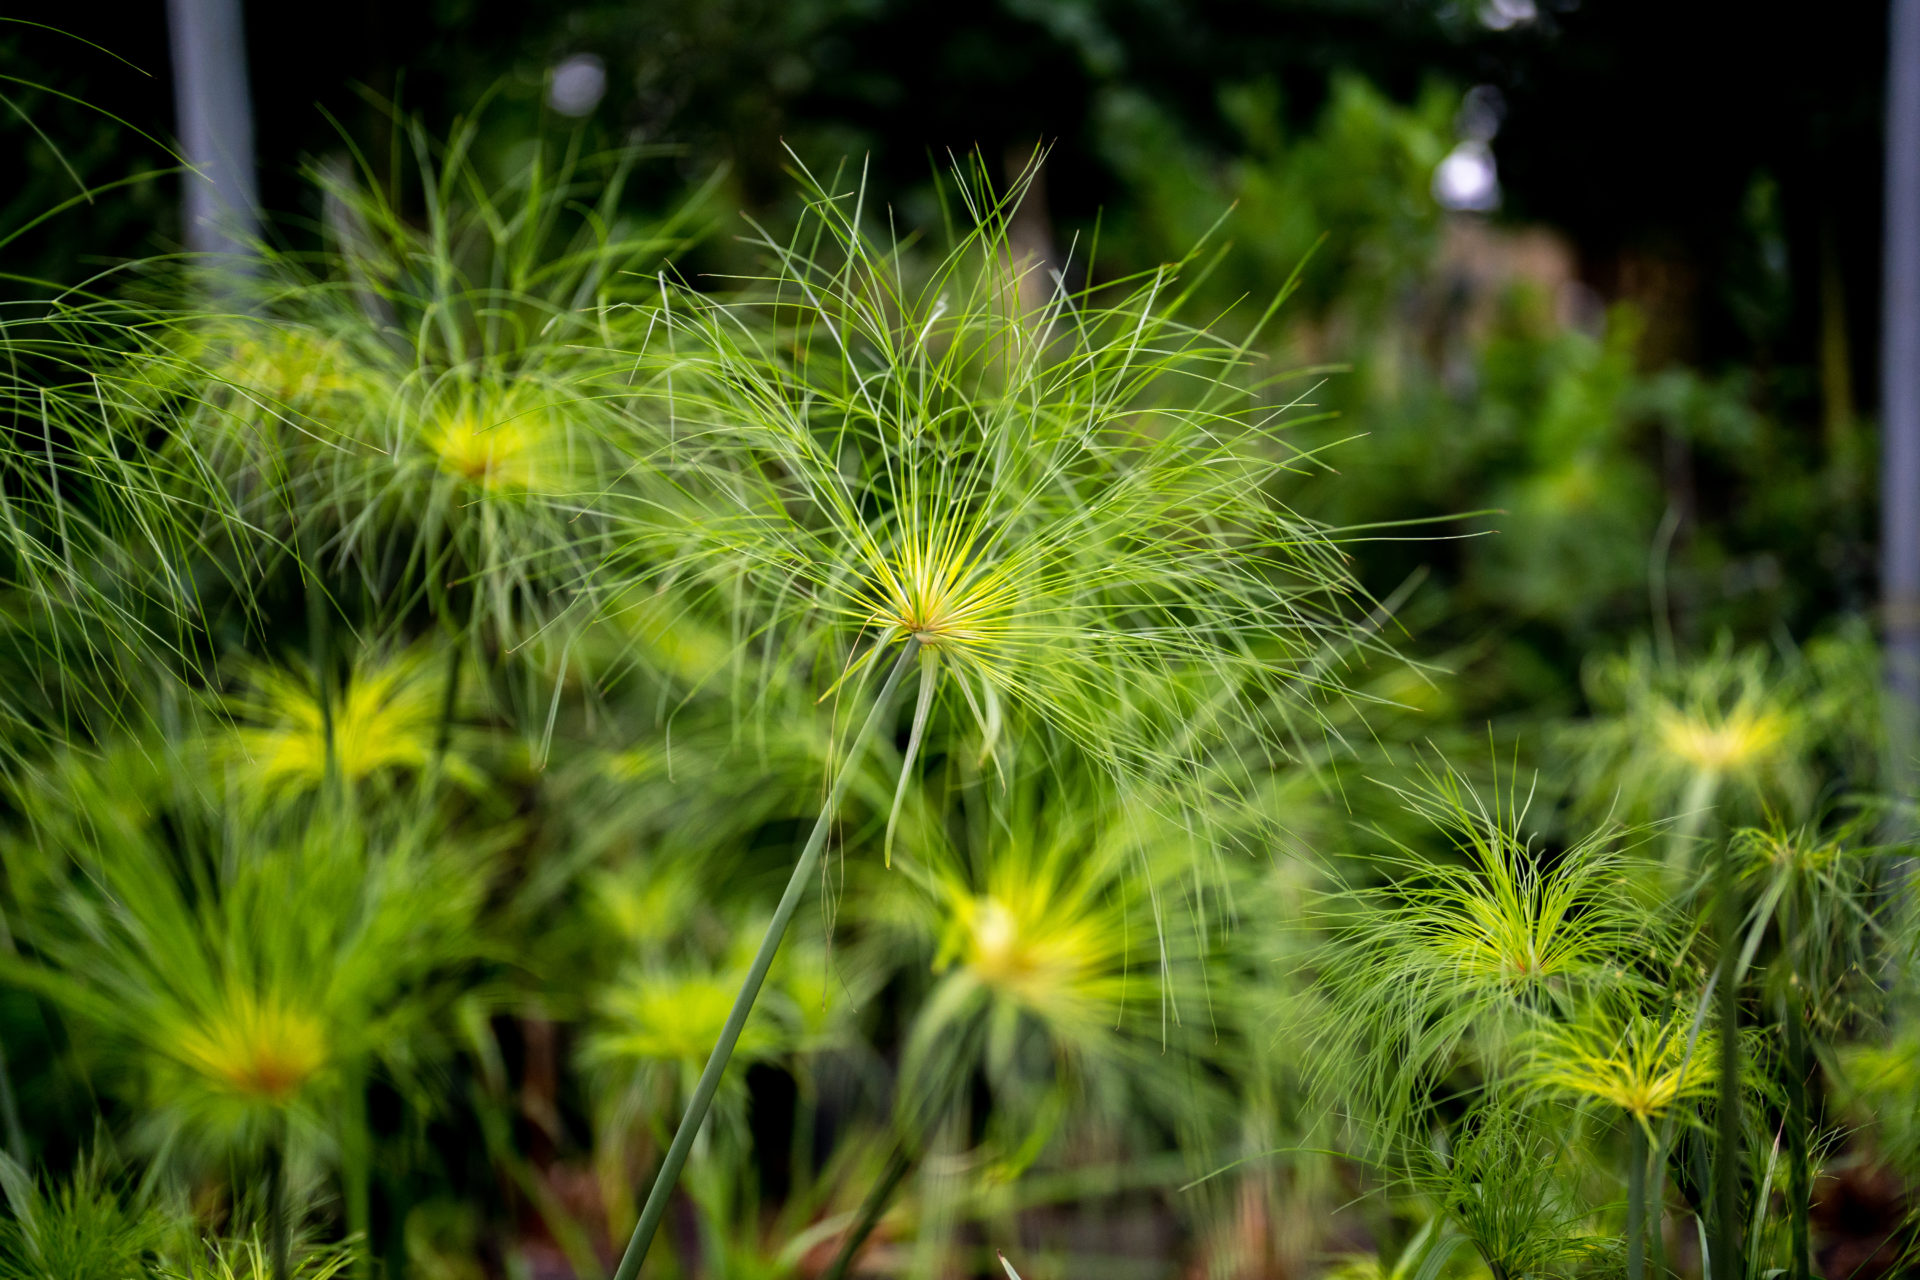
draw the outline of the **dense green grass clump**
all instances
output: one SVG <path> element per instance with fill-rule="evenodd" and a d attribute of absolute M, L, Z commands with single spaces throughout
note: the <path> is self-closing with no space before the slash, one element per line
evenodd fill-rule
<path fill-rule="evenodd" d="M 1429 761 L 1458 742 L 1459 679 L 1393 655 L 1364 558 L 1399 518 L 1327 466 L 1320 384 L 1275 364 L 1285 310 L 1197 315 L 1221 279 L 1199 256 L 1129 275 L 1074 245 L 1054 263 L 1015 247 L 1018 201 L 969 167 L 942 181 L 949 226 L 908 235 L 854 176 L 798 173 L 798 211 L 781 234 L 749 222 L 749 272 L 682 274 L 712 191 L 647 224 L 626 215 L 621 186 L 648 157 L 536 153 L 502 184 L 474 171 L 472 125 L 418 153 L 405 189 L 326 170 L 319 252 L 262 250 L 247 281 L 148 264 L 0 320 L 0 810 L 1 1276 L 328 1276 L 1017 1274 L 1521 1276 L 1812 1274 L 1822 1171 L 1872 1159 L 1914 1173 L 1911 935 L 1875 795 L 1878 737 L 1851 717 L 1871 683 L 1871 645 L 1852 635 L 1770 652 L 1724 642 L 1693 658 L 1668 630 L 1589 666 L 1586 710 L 1526 721 L 1527 772 Z M 1314 511 L 1368 511 L 1367 531 L 1330 528 Z"/>

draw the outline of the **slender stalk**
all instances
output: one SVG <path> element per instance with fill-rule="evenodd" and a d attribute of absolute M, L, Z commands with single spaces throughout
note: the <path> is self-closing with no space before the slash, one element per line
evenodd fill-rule
<path fill-rule="evenodd" d="M 354 1256 L 353 1275 L 364 1278 L 370 1276 L 373 1268 L 371 1217 L 371 1137 L 367 1112 L 367 1078 L 361 1070 L 348 1072 L 341 1118 L 340 1154 L 346 1226 L 349 1236 L 358 1238 L 359 1246 Z"/>
<path fill-rule="evenodd" d="M 1781 1013 L 1785 1034 L 1785 1138 L 1788 1180 L 1787 1193 L 1791 1252 L 1787 1280 L 1810 1280 L 1810 1123 L 1807 1086 L 1808 1060 L 1803 993 L 1795 964 L 1790 969 L 1790 983 L 1782 995 Z M 1797 911 L 1792 892 L 1784 898 L 1781 925 L 1789 957 L 1798 960 Z"/>
<path fill-rule="evenodd" d="M 4 1046 L 0 1044 L 0 1127 L 4 1128 L 5 1143 L 7 1154 L 18 1164 L 25 1166 L 27 1159 L 26 1142 L 11 1081 L 10 1069 L 4 1051 Z"/>
<path fill-rule="evenodd" d="M 852 1261 L 878 1224 L 892 1198 L 914 1163 L 914 1150 L 924 1145 L 923 1133 L 915 1125 L 930 1127 L 946 1117 L 949 1106 L 957 1102 L 971 1074 L 963 1055 L 945 1056 L 919 1106 L 906 1099 L 896 1110 L 893 1148 L 880 1176 L 863 1201 L 857 1218 L 821 1280 L 844 1280 Z"/>
<path fill-rule="evenodd" d="M 1636 1119 L 1629 1119 L 1630 1138 L 1627 1177 L 1628 1213 L 1627 1234 L 1627 1280 L 1645 1280 L 1645 1246 L 1647 1230 L 1647 1205 L 1646 1192 L 1648 1153 L 1647 1137 L 1643 1124 Z"/>
<path fill-rule="evenodd" d="M 775 911 L 715 1047 L 701 1075 L 653 1185 L 613 1280 L 634 1280 L 664 1213 L 675 1185 L 805 887 L 819 861 L 830 826 L 859 761 L 889 711 L 897 688 L 920 648 L 918 639 L 909 639 L 890 672 L 864 725 L 853 740 Z"/>
<path fill-rule="evenodd" d="M 1791 1253 L 1787 1280 L 1808 1280 L 1812 1275 L 1810 1233 L 1811 1176 L 1809 1148 L 1809 1113 L 1806 1082 L 1807 1052 L 1804 1019 L 1797 1000 L 1790 994 L 1787 1004 L 1787 1101 L 1786 1128 L 1788 1168 L 1788 1199 Z"/>
<path fill-rule="evenodd" d="M 1719 789 L 1720 777 L 1716 769 L 1702 769 L 1693 775 L 1681 800 L 1679 818 L 1669 837 L 1668 867 L 1671 872 L 1680 873 L 1688 867 L 1694 842 L 1704 826 Z"/>
<path fill-rule="evenodd" d="M 458 709 L 465 647 L 462 635 L 456 634 L 449 640 L 441 701 L 431 754 L 418 779 L 419 791 L 423 805 L 430 803 L 443 775 L 452 736 L 454 719 Z"/>
<path fill-rule="evenodd" d="M 332 699 L 331 647 L 329 607 L 316 567 L 306 564 L 303 557 L 309 630 L 310 655 L 321 722 L 324 758 L 324 791 L 329 802 L 333 799 L 338 767 Z"/>
<path fill-rule="evenodd" d="M 1719 1038 L 1719 1065 L 1716 1150 L 1714 1160 L 1714 1222 L 1713 1275 L 1719 1280 L 1740 1280 L 1746 1273 L 1741 1257 L 1741 1218 L 1740 1175 L 1743 1140 L 1740 1112 L 1740 1057 L 1737 976 L 1739 914 L 1735 894 L 1733 857 L 1730 844 L 1720 843 L 1716 911 L 1720 961 L 1718 970 Z"/>
<path fill-rule="evenodd" d="M 1650 1185 L 1648 1199 L 1648 1236 L 1650 1269 L 1653 1277 L 1664 1277 L 1667 1273 L 1665 1260 L 1664 1223 L 1666 1196 L 1667 1152 L 1664 1136 L 1653 1144 L 1649 1157 Z"/>
<path fill-rule="evenodd" d="M 275 1125 L 276 1133 L 269 1145 L 266 1194 L 268 1222 L 268 1246 L 275 1280 L 290 1280 L 291 1273 L 289 1236 L 287 1217 L 287 1161 L 288 1127 L 286 1117 L 282 1114 Z"/>
<path fill-rule="evenodd" d="M 458 706 L 462 664 L 465 646 L 461 637 L 456 636 L 450 645 L 447 657 L 443 697 L 434 740 L 433 758 L 436 771 L 443 763 L 450 744 L 454 717 Z"/>
<path fill-rule="evenodd" d="M 905 1141 L 897 1141 L 880 1177 L 871 1188 L 861 1207 L 859 1215 L 829 1267 L 821 1276 L 821 1280 L 844 1280 L 855 1256 L 877 1225 L 893 1195 L 911 1166 L 911 1159 Z"/>

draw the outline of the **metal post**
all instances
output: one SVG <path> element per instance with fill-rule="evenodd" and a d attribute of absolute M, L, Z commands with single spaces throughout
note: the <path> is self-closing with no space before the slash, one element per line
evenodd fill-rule
<path fill-rule="evenodd" d="M 218 255 L 227 270 L 249 271 L 252 248 L 258 229 L 252 122 L 240 0 L 168 0 L 167 6 L 178 131 L 187 162 L 198 172 L 187 176 L 182 200 L 186 246 L 197 254 Z"/>
<path fill-rule="evenodd" d="M 1917 731 L 1920 727 L 1920 0 L 1893 0 L 1890 6 L 1886 128 L 1883 265 L 1884 279 L 1881 359 L 1882 501 L 1881 589 L 1886 657 L 1886 712 L 1892 788 L 1899 800 L 1912 800 Z"/>

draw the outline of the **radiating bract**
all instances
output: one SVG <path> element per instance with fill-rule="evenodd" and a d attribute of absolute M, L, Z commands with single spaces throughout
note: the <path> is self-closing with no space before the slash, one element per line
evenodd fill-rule
<path fill-rule="evenodd" d="M 759 237 L 773 268 L 735 298 L 669 290 L 657 308 L 636 394 L 667 434 L 649 460 L 667 483 L 659 492 L 608 499 L 624 544 L 603 591 L 613 609 L 638 585 L 675 593 L 725 620 L 734 639 L 804 671 L 823 696 L 864 674 L 900 643 L 918 645 L 920 684 L 907 763 L 910 768 L 938 696 L 963 704 L 986 753 L 996 748 L 1009 702 L 1060 731 L 1109 770 L 1172 775 L 1229 739 L 1257 754 L 1274 746 L 1278 715 L 1308 687 L 1334 682 L 1325 655 L 1352 640 L 1351 606 L 1360 596 L 1332 534 L 1283 506 L 1274 487 L 1286 470 L 1308 464 L 1283 439 L 1301 399 L 1275 396 L 1252 376 L 1252 352 L 1179 318 L 1183 297 L 1176 267 L 1081 290 L 1056 275 L 1043 305 L 1029 307 L 1042 267 L 1014 256 L 1005 225 L 1013 203 L 962 181 L 967 223 L 952 250 L 923 271 L 907 263 L 899 245 L 870 238 L 861 198 L 810 185 L 807 219 L 789 242 Z"/>
<path fill-rule="evenodd" d="M 1515 1041 L 1547 1016 L 1563 1016 L 1608 991 L 1649 987 L 1665 977 L 1671 924 L 1660 912 L 1639 902 L 1632 892 L 1620 832 L 1602 828 L 1552 856 L 1522 835 L 1524 809 L 1514 802 L 1486 804 L 1455 775 L 1447 774 L 1402 794 L 1451 844 L 1458 860 L 1443 860 L 1408 849 L 1386 864 L 1395 877 L 1389 886 L 1360 892 L 1327 914 L 1333 934 L 1312 963 L 1324 1001 L 1315 1032 L 1321 1087 L 1345 1110 L 1390 1140 L 1416 1140 L 1432 1110 L 1445 1097 L 1483 1090 L 1511 1055 Z"/>
<path fill-rule="evenodd" d="M 1605 1103 L 1625 1113 L 1635 1123 L 1647 1127 L 1670 1114 L 1713 1096 L 1717 1078 L 1717 1051 L 1714 1033 L 1695 1030 L 1686 1016 L 1653 1019 L 1635 1011 L 1620 1015 L 1591 1014 L 1571 1021 L 1542 1025 L 1527 1037 L 1522 1050 L 1521 1078 L 1533 1089 L 1565 1095 L 1579 1103 Z"/>
<path fill-rule="evenodd" d="M 1797 661 L 1775 659 L 1762 650 L 1735 651 L 1725 645 L 1694 661 L 1660 660 L 1648 646 L 1638 645 L 1622 655 L 1594 663 L 1586 681 L 1600 714 L 1573 732 L 1583 802 L 1590 810 L 1619 811 L 1629 820 L 1673 820 L 1680 838 L 1690 836 L 1716 815 L 1723 822 L 1770 811 L 1804 812 L 1814 790 L 1809 758 L 1818 729 L 1805 709 L 1811 693 L 1809 674 Z"/>

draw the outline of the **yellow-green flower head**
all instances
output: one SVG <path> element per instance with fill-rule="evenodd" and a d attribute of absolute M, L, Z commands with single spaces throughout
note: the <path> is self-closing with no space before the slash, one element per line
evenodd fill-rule
<path fill-rule="evenodd" d="M 442 473 L 492 494 L 527 494 L 551 489 L 562 481 L 565 457 L 560 431 L 548 410 L 507 397 L 466 397 L 432 416 L 421 437 Z"/>
<path fill-rule="evenodd" d="M 173 1044 L 176 1059 L 217 1089 L 249 1103 L 285 1105 L 325 1066 L 329 1053 L 321 1020 L 278 997 L 235 989 L 221 1006 L 208 1011 L 202 1023 L 181 1028 Z"/>
<path fill-rule="evenodd" d="M 652 1062 L 697 1066 L 706 1060 L 724 1025 L 738 991 L 739 979 L 736 973 L 635 971 L 613 986 L 602 998 L 600 1024 L 585 1047 L 589 1059 L 604 1063 Z M 759 1007 L 742 1032 L 735 1055 L 739 1060 L 752 1061 L 776 1052 L 785 1039 L 771 1009 Z"/>
<path fill-rule="evenodd" d="M 1454 775 L 1444 775 L 1426 792 L 1409 792 L 1415 810 L 1435 821 L 1451 838 L 1465 865 L 1409 859 L 1402 869 L 1413 874 L 1386 897 L 1360 933 L 1405 964 L 1440 975 L 1458 993 L 1525 995 L 1527 989 L 1602 978 L 1639 937 L 1632 915 L 1622 916 L 1623 904 L 1616 899 L 1617 853 L 1606 830 L 1579 839 L 1558 859 L 1547 860 L 1521 834 L 1518 814 L 1485 809 L 1484 802 Z"/>
<path fill-rule="evenodd" d="M 330 698 L 333 756 L 342 779 L 357 784 L 396 771 L 419 770 L 431 760 L 439 733 L 445 691 L 438 671 L 423 651 L 372 659 L 356 666 Z M 223 755 L 262 798 L 299 792 L 319 786 L 327 774 L 328 719 L 309 675 L 261 663 L 246 670 L 244 691 L 230 702 L 241 723 Z M 471 767 L 457 753 L 449 752 L 443 763 L 453 778 L 471 782 Z"/>
<path fill-rule="evenodd" d="M 1836 895 L 1844 896 L 1855 886 L 1860 867 L 1868 863 L 1870 852 L 1851 848 L 1844 839 L 1820 839 L 1804 830 L 1794 831 L 1778 827 L 1770 829 L 1744 829 L 1733 836 L 1731 850 L 1744 878 L 1791 877 L 1804 883 L 1817 881 Z"/>
<path fill-rule="evenodd" d="M 1060 920 L 1033 913 L 1049 904 L 1032 896 L 1011 905 L 992 895 L 980 895 L 958 904 L 955 913 L 958 959 L 972 978 L 1005 998 L 1043 1014 L 1091 993 L 1089 985 L 1109 957 L 1086 920 Z"/>
<path fill-rule="evenodd" d="M 1615 1106 L 1640 1124 L 1650 1124 L 1681 1105 L 1710 1097 L 1714 1091 L 1717 1058 L 1712 1035 L 1704 1032 L 1693 1036 L 1687 1017 L 1658 1021 L 1634 1013 L 1620 1020 L 1593 1019 L 1550 1026 L 1537 1032 L 1528 1042 L 1525 1072 L 1531 1087 Z"/>
<path fill-rule="evenodd" d="M 996 846 L 983 868 L 973 875 L 949 865 L 937 874 L 939 944 L 933 969 L 995 1007 L 1031 1016 L 1060 1047 L 1098 1054 L 1110 1050 L 1119 1033 L 1131 977 L 1133 999 L 1143 1012 L 1156 1011 L 1164 974 L 1153 961 L 1166 953 L 1140 947 L 1139 939 L 1154 933 L 1141 900 L 1148 892 L 1140 881 L 1154 872 L 1126 860 L 1117 835 L 1086 842 L 1084 836 L 1034 840 L 1020 835 Z"/>
<path fill-rule="evenodd" d="M 1695 769 L 1720 773 L 1744 772 L 1764 765 L 1786 738 L 1787 726 L 1784 715 L 1742 702 L 1722 715 L 1704 710 L 1687 710 L 1667 704 L 1655 713 L 1660 748 L 1673 759 Z"/>
<path fill-rule="evenodd" d="M 1672 930 L 1633 899 L 1615 832 L 1603 827 L 1548 853 L 1525 835 L 1525 813 L 1509 793 L 1486 798 L 1453 773 L 1428 774 L 1422 786 L 1401 790 L 1409 808 L 1454 846 L 1446 857 L 1408 847 L 1384 864 L 1395 876 L 1389 884 L 1330 899 L 1332 934 L 1318 949 L 1314 968 L 1324 1004 L 1312 1014 L 1321 1088 L 1329 1102 L 1402 1134 L 1420 1128 L 1442 1081 L 1456 1079 L 1468 1065 L 1484 1080 L 1488 1062 L 1505 1062 L 1517 1035 L 1539 1020 L 1637 987 L 1632 960 L 1667 944 Z"/>
<path fill-rule="evenodd" d="M 872 608 L 867 620 L 877 631 L 909 635 L 935 650 L 990 656 L 992 649 L 1006 640 L 1014 591 L 1001 570 L 973 557 L 969 546 L 935 545 L 914 538 L 890 558 L 875 552 L 871 557 L 868 574 L 859 589 Z"/>
<path fill-rule="evenodd" d="M 1577 965 L 1591 962 L 1567 921 L 1530 888 L 1510 895 L 1460 896 L 1454 914 L 1421 921 L 1418 927 L 1438 956 L 1444 957 L 1469 981 L 1516 986 L 1550 981 Z"/>
<path fill-rule="evenodd" d="M 587 880 L 590 901 L 602 926 L 611 930 L 626 953 L 661 949 L 679 935 L 698 908 L 700 896 L 689 876 L 667 869 L 648 877 L 637 876 L 630 870 L 601 872 Z"/>
<path fill-rule="evenodd" d="M 850 202 L 821 193 L 810 209 L 823 255 L 803 259 L 771 239 L 763 246 L 777 258 L 764 329 L 752 301 L 670 294 L 656 316 L 661 337 L 638 364 L 635 399 L 667 426 L 650 462 L 661 483 L 655 492 L 610 495 L 602 505 L 628 539 L 605 597 L 613 608 L 635 588 L 673 592 L 688 610 L 723 614 L 731 642 L 788 660 L 822 697 L 869 678 L 906 644 L 923 660 L 909 762 L 929 725 L 972 726 L 988 747 L 1015 718 L 1059 733 L 1114 772 L 1185 775 L 1222 744 L 1263 752 L 1330 685 L 1360 634 L 1352 620 L 1360 593 L 1333 536 L 1276 499 L 1297 458 L 1282 434 L 1289 408 L 1249 389 L 1249 351 L 1176 319 L 1174 269 L 1097 297 L 1059 294 L 1039 310 L 1023 304 L 1007 272 L 998 221 L 984 214 L 947 257 L 920 268 L 867 239 Z M 937 697 L 956 715 L 932 717 Z"/>
<path fill-rule="evenodd" d="M 1635 820 L 1694 819 L 1719 809 L 1725 821 L 1769 812 L 1792 814 L 1811 800 L 1812 782 L 1807 763 L 1806 670 L 1799 664 L 1758 649 L 1737 651 L 1724 643 L 1706 656 L 1683 662 L 1660 658 L 1645 644 L 1592 666 L 1587 683 L 1599 714 L 1573 731 L 1587 806 Z"/>
<path fill-rule="evenodd" d="M 359 378 L 342 343 L 296 325 L 273 324 L 250 326 L 236 342 L 219 374 L 222 380 L 264 396 L 276 404 L 297 404 L 330 394 L 349 391 L 359 385 Z"/>

